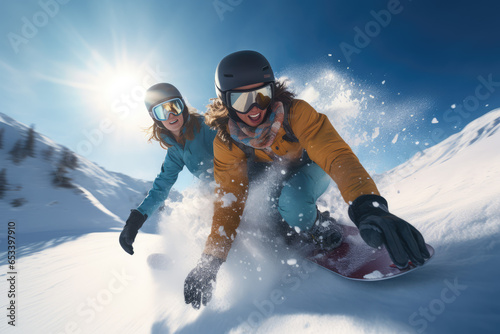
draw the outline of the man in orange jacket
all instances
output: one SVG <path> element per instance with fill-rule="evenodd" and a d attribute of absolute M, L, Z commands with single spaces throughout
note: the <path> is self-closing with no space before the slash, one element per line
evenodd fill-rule
<path fill-rule="evenodd" d="M 280 190 L 278 201 L 278 210 L 282 220 L 299 232 L 301 240 L 325 249 L 332 249 L 340 245 L 342 240 L 341 230 L 327 213 L 317 211 L 316 202 L 328 186 L 330 177 L 336 182 L 345 201 L 349 204 L 349 215 L 358 228 L 363 239 L 372 247 L 385 245 L 395 264 L 400 267 L 407 267 L 409 260 L 420 266 L 429 255 L 423 237 L 413 226 L 389 212 L 387 202 L 380 194 L 375 184 L 350 148 L 336 131 L 326 116 L 316 111 L 307 102 L 295 99 L 282 83 L 275 81 L 274 74 L 267 59 L 256 51 L 239 51 L 226 56 L 218 65 L 215 77 L 215 85 L 218 98 L 214 100 L 205 116 L 207 124 L 219 130 L 214 142 L 214 176 L 217 184 L 212 227 L 202 258 L 186 279 L 184 289 L 186 302 L 196 308 L 209 302 L 218 270 L 227 257 L 238 228 L 248 194 L 249 177 L 248 160 L 279 165 L 288 170 L 285 184 Z M 228 194 L 234 201 L 227 201 Z"/>

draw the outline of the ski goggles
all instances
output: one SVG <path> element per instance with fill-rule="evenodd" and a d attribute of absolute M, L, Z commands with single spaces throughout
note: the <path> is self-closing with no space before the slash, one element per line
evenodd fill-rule
<path fill-rule="evenodd" d="M 234 109 L 237 113 L 246 114 L 255 106 L 262 110 L 267 109 L 273 98 L 273 84 L 271 83 L 266 84 L 266 85 L 256 88 L 248 90 L 231 90 L 226 92 L 227 104 L 230 108 Z"/>
<path fill-rule="evenodd" d="M 184 101 L 180 98 L 175 98 L 170 100 L 163 102 L 157 105 L 152 108 L 152 114 L 155 119 L 159 121 L 166 121 L 169 117 L 171 113 L 175 116 L 179 116 L 183 112 L 184 108 Z"/>

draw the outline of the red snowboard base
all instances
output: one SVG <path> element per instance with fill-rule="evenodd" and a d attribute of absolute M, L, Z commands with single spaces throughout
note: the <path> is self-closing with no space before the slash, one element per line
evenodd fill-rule
<path fill-rule="evenodd" d="M 329 252 L 325 252 L 320 250 L 314 250 L 306 258 L 311 261 L 332 272 L 344 277 L 352 280 L 373 281 L 383 280 L 393 278 L 415 270 L 417 266 L 410 264 L 406 269 L 399 269 L 393 263 L 386 249 L 376 249 L 369 246 L 363 241 L 357 228 L 353 226 L 342 225 L 343 229 L 343 243 L 337 248 Z M 434 248 L 426 243 L 426 245 L 432 258 L 434 254 Z"/>

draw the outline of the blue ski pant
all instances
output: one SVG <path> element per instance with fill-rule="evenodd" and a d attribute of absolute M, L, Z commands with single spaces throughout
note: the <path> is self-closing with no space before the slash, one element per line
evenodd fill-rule
<path fill-rule="evenodd" d="M 324 171 L 314 161 L 296 169 L 283 179 L 277 181 L 272 192 L 271 196 L 277 199 L 277 211 L 290 227 L 297 227 L 303 230 L 310 228 L 316 220 L 317 216 L 317 212 L 316 201 L 327 189 L 331 180 L 330 176 Z"/>

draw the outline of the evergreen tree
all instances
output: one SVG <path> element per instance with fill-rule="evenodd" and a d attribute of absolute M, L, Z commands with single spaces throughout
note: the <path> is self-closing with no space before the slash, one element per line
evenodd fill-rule
<path fill-rule="evenodd" d="M 77 158 L 72 151 L 64 147 L 61 154 L 61 157 L 58 163 L 56 171 L 53 174 L 53 184 L 58 187 L 71 188 L 75 187 L 71 184 L 72 179 L 67 176 L 67 168 L 74 169 L 78 166 L 78 162 Z"/>
<path fill-rule="evenodd" d="M 42 152 L 42 157 L 47 161 L 51 161 L 54 152 L 54 148 L 53 146 L 49 146 L 44 150 Z"/>
<path fill-rule="evenodd" d="M 6 177 L 6 170 L 4 167 L 0 173 L 0 198 L 1 200 L 4 196 L 8 185 Z"/>
<path fill-rule="evenodd" d="M 13 147 L 9 153 L 11 157 L 11 159 L 15 164 L 19 164 L 25 157 L 24 151 L 23 149 L 21 140 L 17 140 Z"/>
<path fill-rule="evenodd" d="M 10 203 L 12 207 L 19 207 L 25 204 L 26 202 L 27 204 L 27 200 L 24 198 L 17 198 L 13 200 Z"/>
<path fill-rule="evenodd" d="M 3 137 L 5 129 L 3 128 L 1 128 L 0 131 L 0 149 L 3 149 Z"/>
<path fill-rule="evenodd" d="M 35 157 L 34 145 L 35 147 L 35 133 L 36 133 L 34 129 L 35 126 L 34 123 L 28 131 L 27 135 L 26 140 L 23 147 L 25 156 Z"/>
<path fill-rule="evenodd" d="M 67 174 L 68 173 L 65 167 L 61 165 L 59 165 L 57 169 L 53 174 L 53 184 L 58 187 L 68 188 L 72 188 L 74 187 L 72 183 L 71 182 L 71 178 L 68 177 Z"/>
<path fill-rule="evenodd" d="M 71 169 L 76 169 L 78 166 L 78 160 L 76 156 L 73 152 L 68 149 L 64 147 L 59 165 Z"/>

